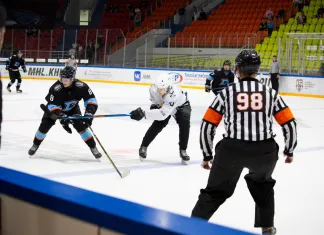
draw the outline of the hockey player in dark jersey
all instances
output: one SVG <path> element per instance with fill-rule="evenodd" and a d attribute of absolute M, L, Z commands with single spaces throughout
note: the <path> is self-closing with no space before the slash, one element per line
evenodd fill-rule
<path fill-rule="evenodd" d="M 84 116 L 92 116 L 96 113 L 98 106 L 97 101 L 94 94 L 87 84 L 76 79 L 75 76 L 75 70 L 73 67 L 67 66 L 60 73 L 60 79 L 51 86 L 48 94 L 45 99 L 48 102 L 47 107 L 49 111 L 57 116 L 65 117 L 68 116 L 77 116 L 82 114 L 78 103 L 82 98 L 84 101 L 85 111 Z M 102 156 L 96 147 L 96 143 L 88 127 L 92 125 L 92 118 L 87 119 L 61 120 L 60 122 L 62 126 L 70 135 L 72 131 L 68 124 L 72 124 L 86 144 L 88 145 L 95 158 L 99 158 Z M 29 151 L 29 155 L 34 155 L 50 129 L 55 123 L 48 113 L 44 113 L 41 123 L 34 138 L 33 145 Z"/>
<path fill-rule="evenodd" d="M 21 93 L 22 91 L 20 88 L 22 80 L 21 81 L 21 76 L 19 70 L 20 66 L 22 68 L 24 72 L 27 72 L 25 64 L 25 60 L 22 57 L 23 54 L 22 51 L 18 50 L 17 53 L 7 60 L 6 65 L 6 70 L 10 71 L 9 72 L 10 81 L 8 85 L 7 84 L 7 89 L 10 93 L 11 91 L 10 87 L 14 84 L 16 79 L 17 79 L 17 84 L 16 89 L 17 93 Z"/>
<path fill-rule="evenodd" d="M 226 87 L 230 84 L 234 82 L 234 73 L 230 71 L 231 66 L 231 62 L 229 60 L 225 60 L 223 64 L 223 68 L 220 70 L 214 70 L 214 72 L 212 72 L 206 80 L 205 87 L 205 91 L 208 92 L 213 91 L 213 92 L 216 96 L 222 89 Z"/>

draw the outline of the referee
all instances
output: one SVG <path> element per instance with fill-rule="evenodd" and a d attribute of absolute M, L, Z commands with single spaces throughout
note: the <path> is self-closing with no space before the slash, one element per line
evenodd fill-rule
<path fill-rule="evenodd" d="M 293 159 L 293 152 L 297 144 L 296 122 L 292 113 L 278 93 L 273 89 L 258 82 L 256 78 L 261 62 L 258 54 L 253 50 L 244 50 L 237 57 L 235 61 L 235 69 L 240 81 L 222 90 L 217 96 L 205 114 L 201 125 L 200 144 L 204 158 L 201 166 L 209 171 L 211 163 L 212 165 L 206 189 L 201 189 L 199 199 L 192 212 L 192 216 L 209 220 L 213 214 L 226 199 L 232 195 L 244 167 L 249 168 L 249 173 L 245 177 L 248 188 L 256 204 L 254 226 L 262 228 L 262 235 L 272 235 L 276 233 L 274 226 L 274 189 L 275 181 L 272 176 L 278 157 L 279 147 L 275 141 L 272 128 L 273 116 L 282 127 L 285 140 L 284 154 L 286 158 L 286 163 L 291 163 Z M 216 128 L 224 117 L 225 133 L 224 138 L 216 144 L 215 157 L 213 161 L 213 141 Z"/>

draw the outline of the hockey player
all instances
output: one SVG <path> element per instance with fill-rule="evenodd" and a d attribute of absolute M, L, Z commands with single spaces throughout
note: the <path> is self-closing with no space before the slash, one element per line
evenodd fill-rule
<path fill-rule="evenodd" d="M 77 62 L 75 58 L 75 55 L 73 54 L 71 54 L 69 59 L 67 60 L 65 64 L 67 65 L 65 66 L 70 66 L 75 68 L 76 70 L 77 68 Z"/>
<path fill-rule="evenodd" d="M 206 80 L 205 87 L 205 91 L 210 93 L 211 89 L 216 96 L 221 90 L 229 85 L 229 84 L 234 83 L 234 73 L 230 71 L 231 67 L 231 63 L 229 60 L 225 60 L 223 64 L 223 68 L 220 70 L 214 70 L 214 72 L 212 72 Z M 211 83 L 212 81 L 212 85 Z"/>
<path fill-rule="evenodd" d="M 50 87 L 49 92 L 45 99 L 48 102 L 47 107 L 53 114 L 63 117 L 70 116 L 77 116 L 82 114 L 78 103 L 82 98 L 84 101 L 85 111 L 84 116 L 92 116 L 95 114 L 98 107 L 97 101 L 94 94 L 87 84 L 76 79 L 75 78 L 75 70 L 73 67 L 67 66 L 60 73 L 60 78 Z M 92 135 L 88 128 L 92 123 L 92 118 L 87 119 L 61 120 L 60 122 L 62 126 L 70 135 L 72 131 L 68 124 L 72 124 L 73 126 L 81 136 L 81 137 L 89 147 L 95 158 L 99 158 L 103 155 L 96 149 L 96 144 Z M 41 123 L 36 133 L 32 146 L 29 151 L 29 155 L 34 155 L 48 132 L 55 123 L 48 113 L 44 113 Z"/>
<path fill-rule="evenodd" d="M 21 81 L 21 76 L 19 70 L 20 65 L 24 72 L 25 73 L 27 72 L 25 64 L 25 60 L 22 57 L 23 54 L 21 50 L 18 50 L 17 53 L 7 60 L 6 65 L 6 70 L 10 71 L 9 72 L 10 81 L 7 86 L 7 89 L 10 93 L 11 91 L 10 87 L 14 84 L 16 79 L 18 80 L 17 82 L 16 91 L 17 93 L 21 93 L 22 91 L 20 88 L 22 80 Z"/>
<path fill-rule="evenodd" d="M 190 127 L 191 107 L 187 96 L 187 92 L 181 89 L 181 88 L 174 84 L 174 78 L 172 74 L 163 74 L 157 78 L 156 82 L 149 88 L 150 95 L 150 99 L 152 103 L 150 109 L 145 111 L 141 108 L 131 111 L 131 118 L 138 121 L 143 118 L 155 120 L 144 136 L 139 152 L 140 159 L 142 160 L 147 157 L 147 149 L 150 144 L 168 123 L 172 115 L 179 126 L 179 147 L 180 157 L 182 160 L 183 164 L 188 164 L 190 158 L 187 154 L 186 151 L 189 138 Z"/>

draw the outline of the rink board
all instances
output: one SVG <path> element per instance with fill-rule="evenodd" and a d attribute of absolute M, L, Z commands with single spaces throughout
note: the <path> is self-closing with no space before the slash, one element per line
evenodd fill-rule
<path fill-rule="evenodd" d="M 111 83 L 145 85 L 150 85 L 158 75 L 171 73 L 174 75 L 176 83 L 185 88 L 204 89 L 205 81 L 211 71 L 195 70 L 177 70 L 155 69 L 131 68 L 109 67 L 101 67 L 83 66 L 77 68 L 77 76 L 80 80 L 89 81 Z M 296 76 L 282 74 L 279 81 L 280 92 L 285 95 L 290 95 L 312 97 L 324 98 L 324 78 L 319 76 L 316 77 Z M 63 67 L 61 66 L 45 65 L 41 66 L 37 65 L 27 65 L 27 73 L 21 73 L 24 79 L 41 79 L 54 80 L 58 78 L 59 72 Z M 259 74 L 257 78 L 264 83 L 271 86 L 271 83 L 269 79 L 269 74 Z M 0 65 L 3 78 L 8 78 L 8 71 L 4 70 L 4 65 Z"/>
<path fill-rule="evenodd" d="M 9 233 L 4 230 L 8 227 L 5 222 L 15 224 L 12 226 L 24 228 L 20 234 L 26 234 L 26 230 L 39 232 L 43 222 L 48 226 L 52 225 L 54 230 L 58 230 L 62 229 L 60 221 L 64 221 L 58 216 L 64 215 L 70 217 L 69 222 L 64 226 L 68 226 L 76 220 L 83 221 L 68 229 L 71 231 L 77 231 L 81 228 L 75 228 L 81 226 L 91 232 L 78 231 L 79 234 L 97 235 L 99 230 L 103 234 L 137 234 L 145 235 L 180 234 L 196 235 L 201 234 L 240 235 L 252 235 L 245 232 L 214 224 L 208 223 L 200 219 L 190 218 L 119 199 L 45 179 L 40 177 L 0 167 L 0 186 L 2 225 L 4 235 Z M 32 230 L 32 224 L 25 224 L 34 215 L 46 214 L 40 210 L 48 210 L 52 212 L 51 216 L 48 211 L 45 218 L 36 218 L 35 228 Z M 48 231 L 46 234 L 50 235 L 59 233 Z M 38 207 L 28 207 L 25 204 L 36 205 Z M 20 203 L 25 202 L 24 206 L 16 206 Z M 24 218 L 22 221 L 18 221 L 20 216 Z M 7 214 L 11 214 L 12 218 Z"/>

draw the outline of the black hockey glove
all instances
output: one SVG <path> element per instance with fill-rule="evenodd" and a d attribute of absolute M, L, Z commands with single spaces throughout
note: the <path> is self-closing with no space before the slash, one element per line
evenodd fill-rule
<path fill-rule="evenodd" d="M 69 125 L 71 122 L 71 120 L 62 120 L 64 119 L 60 120 L 60 122 L 63 128 L 70 134 L 72 134 L 72 130 L 71 129 L 69 126 Z M 62 117 L 67 117 L 67 115 L 63 113 L 59 116 Z"/>
<path fill-rule="evenodd" d="M 205 85 L 205 92 L 209 92 L 208 93 L 211 91 L 212 87 L 209 85 Z"/>
<path fill-rule="evenodd" d="M 138 108 L 137 109 L 132 111 L 130 114 L 131 114 L 130 118 L 134 120 L 140 121 L 144 116 L 145 118 L 145 113 L 140 107 Z"/>
<path fill-rule="evenodd" d="M 9 67 L 7 66 L 4 68 L 7 70 L 9 70 Z"/>
<path fill-rule="evenodd" d="M 150 110 L 157 109 L 159 109 L 159 105 L 155 104 L 153 104 L 150 106 Z"/>
<path fill-rule="evenodd" d="M 83 119 L 83 121 L 89 128 L 92 124 L 93 118 L 87 118 Z M 93 114 L 89 112 L 85 112 L 84 115 L 85 116 L 89 116 L 93 117 Z"/>
<path fill-rule="evenodd" d="M 23 72 L 26 73 L 27 71 L 26 67 L 25 69 L 24 67 Z"/>

